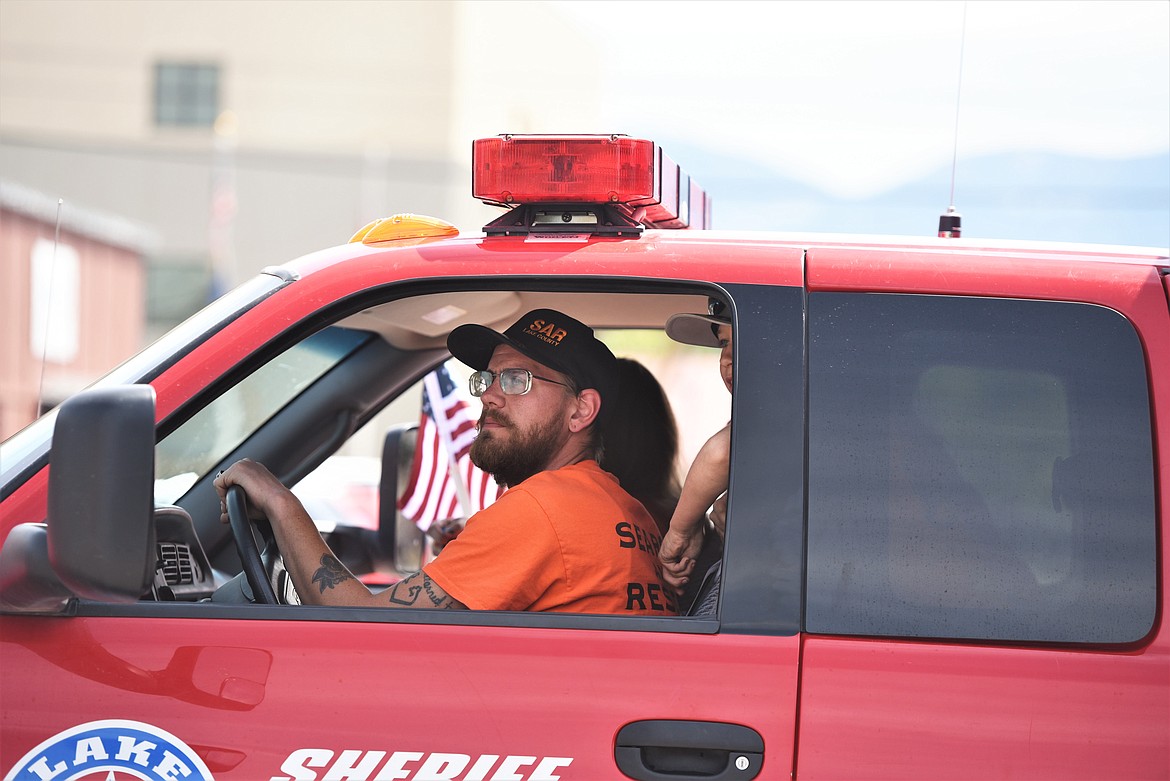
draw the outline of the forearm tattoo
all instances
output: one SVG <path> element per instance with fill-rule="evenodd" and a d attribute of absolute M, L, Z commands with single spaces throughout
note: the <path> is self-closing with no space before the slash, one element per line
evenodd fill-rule
<path fill-rule="evenodd" d="M 464 605 L 448 595 L 424 572 L 419 572 L 389 588 L 389 601 L 395 605 L 405 607 L 440 608 L 455 609 L 467 609 Z"/>
<path fill-rule="evenodd" d="M 353 579 L 353 577 L 343 565 L 332 554 L 324 554 L 320 559 L 321 566 L 313 575 L 312 582 L 317 583 L 321 594 L 327 589 L 333 589 L 344 581 Z"/>

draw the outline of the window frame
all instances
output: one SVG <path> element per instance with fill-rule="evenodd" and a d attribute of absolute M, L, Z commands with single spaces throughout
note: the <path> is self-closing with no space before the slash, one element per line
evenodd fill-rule
<path fill-rule="evenodd" d="M 476 626 L 520 626 L 712 634 L 718 632 L 793 635 L 799 626 L 799 598 L 790 591 L 801 579 L 794 574 L 783 578 L 788 599 L 759 615 L 755 598 L 715 619 L 683 617 L 672 619 L 603 615 L 514 613 L 490 611 L 402 611 L 355 608 L 144 602 L 122 605 L 80 601 L 78 615 L 330 621 L 380 623 L 444 624 Z M 551 281 L 528 276 L 400 282 L 368 288 L 360 294 L 331 303 L 304 320 L 290 324 L 285 331 L 187 400 L 156 426 L 159 437 L 168 434 L 242 378 L 309 335 L 371 306 L 424 294 L 456 290 L 510 290 L 567 293 L 644 293 L 700 296 L 719 295 L 731 301 L 733 311 L 747 303 L 746 312 L 761 312 L 776 288 L 759 285 L 730 285 L 723 287 L 709 283 L 621 277 L 558 278 Z M 786 366 L 788 387 L 801 397 L 801 288 L 784 288 L 796 306 L 785 310 L 796 362 Z M 447 355 L 445 351 L 417 351 L 412 370 L 404 370 L 395 393 L 416 382 Z M 745 570 L 777 559 L 752 543 L 746 528 L 735 556 L 747 558 Z M 735 399 L 748 387 L 756 398 L 769 395 L 775 384 L 772 372 L 751 380 L 738 373 Z M 212 473 L 203 477 L 176 503 L 181 507 L 207 503 L 212 491 Z M 755 491 L 744 488 L 739 513 L 750 513 L 754 494 L 768 493 L 769 483 L 764 480 Z M 746 329 L 757 325 L 763 334 L 775 318 L 752 315 L 742 323 Z M 351 422 L 355 431 L 385 404 L 373 404 Z M 789 421 L 799 430 L 803 416 L 799 403 L 789 409 Z M 310 471 L 307 466 L 296 474 L 276 472 L 288 485 Z M 247 442 L 227 457 L 224 462 L 249 454 Z M 788 525 L 799 540 L 800 521 L 797 515 Z M 733 454 L 732 479 L 743 460 Z M 213 564 L 222 549 L 207 550 Z M 768 526 L 766 513 L 753 523 Z M 192 512 L 197 529 L 201 526 L 200 513 Z M 771 503 L 765 498 L 756 498 L 754 504 Z M 790 562 L 798 573 L 799 559 Z M 746 350 L 760 355 L 760 347 Z M 738 402 L 732 398 L 733 417 Z M 793 451 L 798 461 L 802 447 Z M 729 572 L 742 566 L 728 564 Z M 803 481 L 795 478 L 793 485 L 799 487 Z M 712 364 L 719 358 L 712 350 Z M 736 510 L 729 506 L 729 520 Z M 743 349 L 737 341 L 737 356 Z M 739 428 L 753 428 L 750 422 Z"/>

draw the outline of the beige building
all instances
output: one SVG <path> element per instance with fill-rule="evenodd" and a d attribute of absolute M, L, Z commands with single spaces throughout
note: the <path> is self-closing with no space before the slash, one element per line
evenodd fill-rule
<path fill-rule="evenodd" d="M 449 220 L 466 232 L 475 232 L 497 212 L 470 199 L 470 151 L 472 138 L 506 132 L 612 132 L 597 125 L 596 53 L 574 34 L 555 6 L 540 2 L 407 2 L 368 0 L 0 0 L 0 180 L 64 201 L 68 208 L 118 215 L 158 237 L 146 253 L 145 324 L 138 341 L 155 337 L 219 293 L 264 268 L 346 240 L 367 221 L 399 212 L 423 213 Z M 97 359 L 82 372 L 86 381 L 112 367 Z M 6 266 L 27 262 L 4 246 L 0 260 Z M 1 291 L 5 308 L 13 306 L 14 287 Z M 27 371 L 6 360 L 0 372 Z"/>

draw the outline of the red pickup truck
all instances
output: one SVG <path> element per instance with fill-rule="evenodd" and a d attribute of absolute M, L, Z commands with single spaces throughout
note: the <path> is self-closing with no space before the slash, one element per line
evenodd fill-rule
<path fill-rule="evenodd" d="M 440 221 L 403 216 L 367 226 L 350 243 L 266 269 L 10 440 L 0 451 L 0 770 L 6 779 L 167 779 L 545 781 L 552 779 L 1150 779 L 1170 777 L 1170 632 L 1163 623 L 1170 547 L 1170 259 L 1166 250 L 960 239 L 718 232 L 710 229 L 707 197 L 654 143 L 616 137 L 513 137 L 486 140 L 476 152 L 476 196 L 515 207 L 467 238 Z M 658 617 L 298 606 L 271 547 L 260 560 L 271 595 L 249 582 L 245 563 L 257 547 L 221 523 L 213 476 L 243 456 L 262 462 L 291 487 L 359 439 L 383 441 L 376 529 L 334 521 L 322 534 L 354 572 L 375 582 L 416 569 L 427 545 L 396 507 L 411 459 L 411 427 L 383 423 L 396 402 L 417 415 L 421 379 L 449 360 L 444 337 L 462 322 L 504 328 L 524 311 L 554 307 L 594 327 L 615 353 L 641 356 L 670 393 L 684 436 L 707 436 L 732 419 L 730 488 L 717 615 Z M 663 326 L 677 312 L 703 312 L 713 298 L 734 318 L 735 395 L 692 404 L 717 377 L 715 351 L 673 352 Z"/>

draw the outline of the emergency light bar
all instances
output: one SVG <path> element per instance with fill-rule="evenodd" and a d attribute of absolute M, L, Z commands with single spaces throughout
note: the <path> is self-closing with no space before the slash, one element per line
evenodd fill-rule
<path fill-rule="evenodd" d="M 645 226 L 654 228 L 701 229 L 710 227 L 711 202 L 707 194 L 653 141 L 617 135 L 503 135 L 473 141 L 473 196 L 487 203 L 508 207 L 513 210 L 483 227 L 488 235 L 571 233 L 618 236 L 637 236 Z"/>

